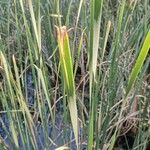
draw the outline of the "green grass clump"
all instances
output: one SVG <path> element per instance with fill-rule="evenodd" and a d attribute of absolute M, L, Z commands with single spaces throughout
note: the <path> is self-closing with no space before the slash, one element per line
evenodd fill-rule
<path fill-rule="evenodd" d="M 150 79 L 149 64 L 150 60 L 149 56 L 150 42 L 150 2 L 146 0 L 63 0 L 0 0 L 0 149 L 29 149 L 27 150 L 50 149 L 53 147 L 58 150 L 67 149 L 83 149 L 84 145 L 88 150 L 111 150 L 119 148 L 138 150 L 144 150 L 148 149 L 150 134 L 149 119 Z M 10 144 L 5 141 L 6 137 Z M 5 132 L 4 139 L 2 134 Z"/>

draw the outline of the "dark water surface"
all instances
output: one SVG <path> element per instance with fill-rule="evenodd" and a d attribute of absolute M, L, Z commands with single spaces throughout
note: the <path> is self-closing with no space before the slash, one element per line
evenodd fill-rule
<path fill-rule="evenodd" d="M 68 124 L 68 127 L 65 127 L 65 131 L 64 132 L 63 124 L 62 107 L 60 107 L 57 111 L 55 121 L 55 126 L 53 126 L 50 124 L 47 125 L 48 129 L 46 132 L 48 131 L 48 133 L 47 133 L 50 139 L 52 139 L 55 144 L 51 144 L 49 148 L 49 150 L 55 150 L 56 148 L 61 146 L 65 144 L 64 141 L 64 134 L 67 135 L 68 139 L 67 142 L 71 144 L 69 144 L 71 150 L 76 150 L 76 146 L 74 138 L 73 130 Z M 9 131 L 10 125 L 7 113 L 1 113 L 0 122 L 0 134 L 1 138 L 4 142 L 8 149 L 12 150 L 16 150 L 11 143 L 11 139 L 9 137 L 9 133 L 11 137 L 11 133 Z M 34 100 L 35 99 L 34 94 L 34 85 L 32 73 L 31 71 L 28 71 L 26 75 L 27 99 L 29 107 L 33 107 L 34 103 L 35 103 Z M 40 121 L 37 122 L 36 127 L 37 135 L 36 139 L 38 147 L 38 150 L 45 150 L 46 145 L 45 140 L 45 135 L 44 130 Z M 23 150 L 27 149 L 31 150 L 34 148 L 30 147 L 24 148 L 20 136 L 18 136 L 19 148 L 19 150 Z M 81 145 L 81 150 L 85 150 L 87 149 L 87 145 L 83 145 L 85 144 Z M 58 103 L 58 107 L 62 105 Z M 82 133 L 82 128 L 80 131 L 81 135 Z M 0 150 L 2 149 L 2 150 L 4 149 L 0 147 Z M 13 143 L 13 138 L 12 141 Z M 33 144 L 28 144 L 31 145 Z"/>

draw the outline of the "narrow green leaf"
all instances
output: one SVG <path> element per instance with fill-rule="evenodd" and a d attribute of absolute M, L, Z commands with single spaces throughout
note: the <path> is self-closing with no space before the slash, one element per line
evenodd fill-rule
<path fill-rule="evenodd" d="M 68 99 L 68 103 L 70 114 L 72 124 L 75 136 L 75 137 L 77 148 L 78 150 L 78 117 L 76 101 L 75 88 L 74 78 L 73 73 L 73 66 L 71 54 L 70 50 L 68 34 L 65 26 L 61 26 L 63 27 L 56 27 L 57 29 L 57 36 L 58 44 L 59 48 L 60 60 L 62 71 L 62 73 L 64 77 L 64 81 L 63 81 L 66 88 L 66 91 Z"/>
<path fill-rule="evenodd" d="M 126 92 L 126 96 L 128 95 L 132 88 L 136 80 L 138 75 L 141 70 L 143 64 L 145 60 L 147 55 L 150 48 L 150 30 L 149 30 L 145 39 L 142 47 L 138 57 L 136 61 L 135 65 L 132 71 L 129 79 L 127 88 Z"/>

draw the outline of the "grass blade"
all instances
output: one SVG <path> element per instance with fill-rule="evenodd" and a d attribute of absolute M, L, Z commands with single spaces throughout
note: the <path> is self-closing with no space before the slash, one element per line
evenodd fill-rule
<path fill-rule="evenodd" d="M 63 27 L 56 27 L 57 29 L 57 37 L 59 49 L 60 58 L 60 62 L 63 76 L 64 77 L 64 81 L 63 81 L 66 88 L 66 92 L 68 97 L 68 105 L 69 107 L 71 120 L 75 136 L 76 143 L 77 145 L 77 150 L 78 148 L 78 118 L 76 102 L 75 87 L 73 72 L 73 67 L 71 55 L 70 49 L 69 42 L 68 34 L 65 26 L 61 26 Z"/>
<path fill-rule="evenodd" d="M 149 50 L 150 50 L 150 29 L 147 34 L 142 47 L 139 55 L 137 59 L 134 67 L 132 71 L 129 79 L 127 88 L 126 92 L 126 96 L 128 95 L 132 88 L 135 82 L 138 75 L 141 70 L 143 64 L 145 60 Z"/>
<path fill-rule="evenodd" d="M 90 75 L 90 108 L 91 106 L 90 114 L 89 129 L 88 146 L 88 150 L 91 150 L 93 145 L 94 133 L 94 128 L 95 112 L 94 112 L 97 106 L 96 105 L 96 100 L 92 97 L 97 97 L 95 96 L 96 86 L 96 75 L 97 65 L 98 53 L 100 33 L 101 18 L 102 12 L 103 0 L 92 0 L 90 1 L 91 7 L 91 13 L 90 30 L 90 46 L 89 59 L 90 67 L 89 65 Z"/>

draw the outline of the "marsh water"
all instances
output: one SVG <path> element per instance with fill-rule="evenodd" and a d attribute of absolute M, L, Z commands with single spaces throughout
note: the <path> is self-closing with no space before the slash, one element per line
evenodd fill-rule
<path fill-rule="evenodd" d="M 52 125 L 51 121 L 47 126 L 48 128 L 48 138 L 49 138 L 53 141 L 51 145 L 49 146 L 49 150 L 55 150 L 56 148 L 64 145 L 64 132 L 67 138 L 67 142 L 69 146 L 72 150 L 76 150 L 76 146 L 74 138 L 73 130 L 71 126 L 69 124 L 64 130 L 64 126 L 63 110 L 62 105 L 63 104 L 59 103 L 57 105 L 57 111 L 55 119 L 55 125 Z M 10 126 L 10 123 L 6 112 L 0 114 L 0 140 L 5 141 L 4 142 L 4 144 L 8 149 L 13 150 L 15 150 L 15 148 L 13 148 L 13 144 L 11 144 L 11 140 L 14 140 L 9 137 L 8 138 L 8 134 L 12 135 L 11 134 L 9 130 Z M 26 73 L 26 77 L 27 97 L 27 103 L 30 108 L 31 108 L 34 106 L 35 100 L 34 90 L 34 85 L 32 73 L 33 72 L 29 71 Z M 45 139 L 45 132 L 42 126 L 42 125 L 41 121 L 37 121 L 35 125 L 36 125 L 36 130 L 37 134 L 36 139 L 38 147 L 38 150 L 44 150 L 46 146 Z M 22 143 L 20 135 L 18 137 L 19 148 L 20 150 L 24 150 L 23 143 Z M 87 145 L 82 144 L 81 147 L 82 150 L 86 150 L 87 149 Z M 34 148 L 32 147 L 28 148 L 31 150 Z M 79 131 L 82 132 L 82 129 Z M 48 113 L 47 116 L 48 118 Z M 1 146 L 0 149 L 1 150 Z"/>

